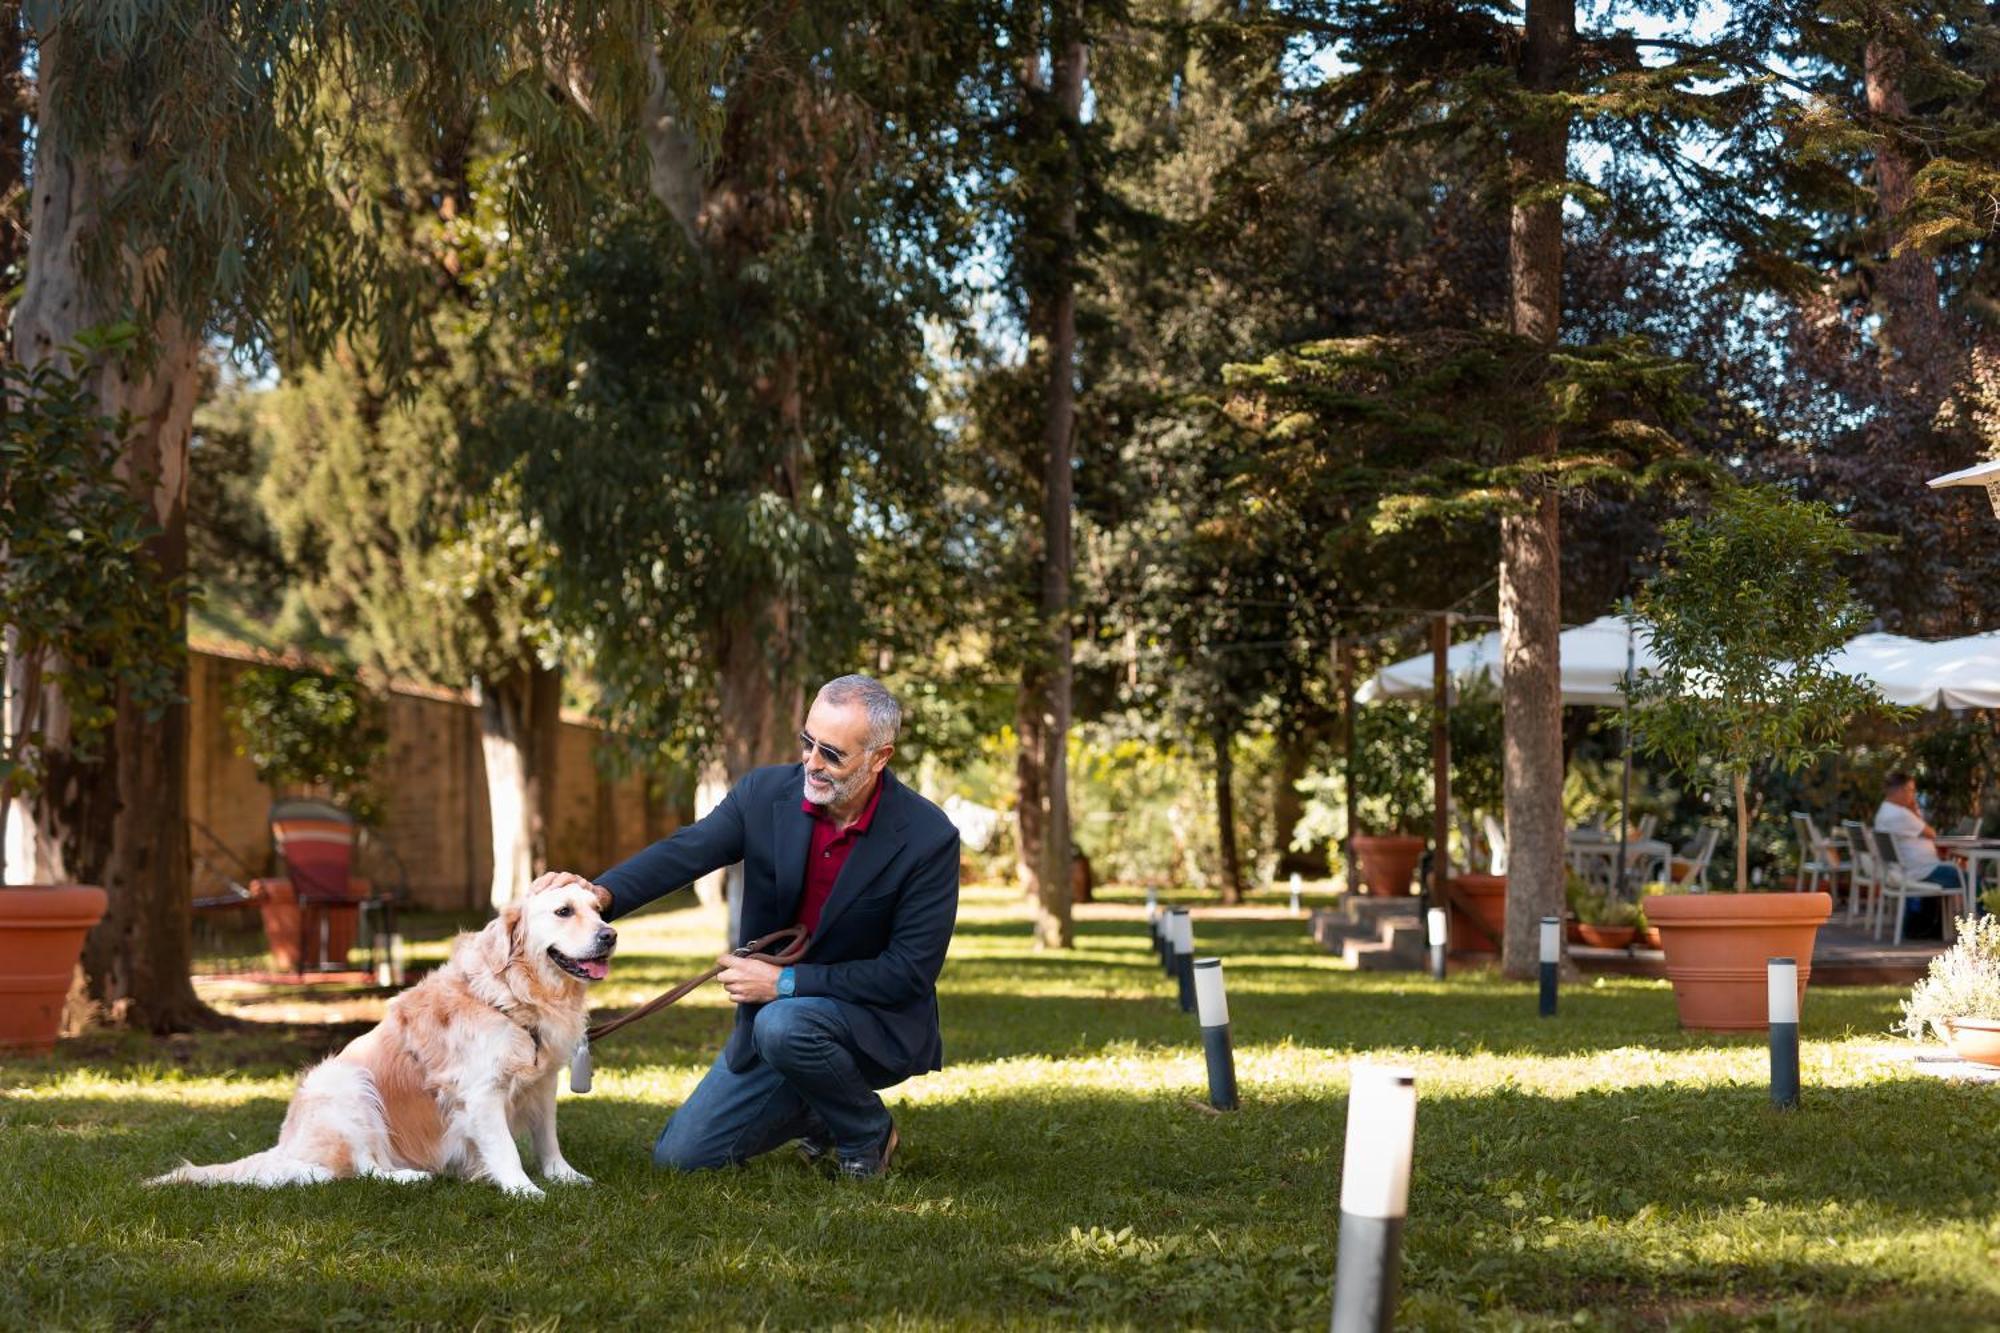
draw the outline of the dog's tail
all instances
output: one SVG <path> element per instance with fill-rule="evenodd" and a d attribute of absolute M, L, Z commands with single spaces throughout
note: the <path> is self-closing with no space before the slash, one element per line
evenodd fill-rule
<path fill-rule="evenodd" d="M 333 1179 L 334 1173 L 328 1167 L 287 1155 L 280 1146 L 230 1162 L 205 1166 L 184 1163 L 181 1167 L 146 1181 L 149 1186 L 176 1184 L 243 1184 L 265 1187 L 320 1183 Z"/>

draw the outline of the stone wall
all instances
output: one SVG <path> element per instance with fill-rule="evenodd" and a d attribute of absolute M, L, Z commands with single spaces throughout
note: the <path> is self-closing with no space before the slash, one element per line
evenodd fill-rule
<path fill-rule="evenodd" d="M 387 701 L 388 749 L 376 776 L 383 807 L 380 841 L 401 859 L 413 905 L 426 908 L 484 910 L 493 864 L 477 708 L 455 692 L 393 682 Z M 239 755 L 223 713 L 227 687 L 236 676 L 262 658 L 220 645 L 200 644 L 191 652 L 189 796 L 195 854 L 231 876 L 240 875 L 236 863 L 209 838 L 210 833 L 254 871 L 265 873 L 273 851 L 266 818 L 276 794 L 259 781 L 249 760 Z M 606 779 L 595 761 L 603 733 L 585 722 L 565 719 L 558 744 L 550 848 L 551 866 L 592 875 L 674 830 L 687 814 L 670 801 L 648 794 L 640 778 Z M 212 893 L 217 881 L 197 864 L 196 894 Z"/>

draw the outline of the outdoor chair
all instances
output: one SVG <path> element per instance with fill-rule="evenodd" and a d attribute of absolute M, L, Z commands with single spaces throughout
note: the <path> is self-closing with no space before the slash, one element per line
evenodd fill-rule
<path fill-rule="evenodd" d="M 1796 884 L 1797 891 L 1816 892 L 1824 878 L 1831 894 L 1837 897 L 1840 879 L 1846 875 L 1848 868 L 1841 860 L 1836 849 L 1820 831 L 1808 813 L 1794 810 L 1790 816 L 1800 846 L 1800 861 Z"/>
<path fill-rule="evenodd" d="M 1687 886 L 1690 891 L 1705 892 L 1707 872 L 1719 839 L 1719 830 L 1712 825 L 1702 829 L 1676 852 L 1655 860 L 1651 879 Z"/>
<path fill-rule="evenodd" d="M 1943 912 L 1942 936 L 1945 943 L 1952 942 L 1956 917 L 1965 911 L 1966 891 L 1963 887 L 1953 888 L 1911 878 L 1905 873 L 1892 836 L 1885 831 L 1874 830 L 1874 839 L 1877 850 L 1878 887 L 1871 924 L 1873 938 L 1880 939 L 1883 912 L 1891 900 L 1895 901 L 1893 945 L 1902 943 L 1906 902 L 1913 898 L 1938 898 Z M 1958 903 L 1957 913 L 1951 911 L 1950 901 Z"/>
<path fill-rule="evenodd" d="M 1638 822 L 1636 830 L 1636 838 L 1641 841 L 1648 840 L 1652 838 L 1657 828 L 1658 822 L 1658 816 L 1650 813 L 1642 816 Z"/>
<path fill-rule="evenodd" d="M 1486 813 L 1482 815 L 1482 825 L 1488 852 L 1488 873 L 1497 876 L 1506 875 L 1508 863 L 1508 848 L 1504 827 L 1494 815 Z"/>
<path fill-rule="evenodd" d="M 354 817 L 335 805 L 318 799 L 283 800 L 272 807 L 269 822 L 284 876 L 257 879 L 249 886 L 258 898 L 270 947 L 280 969 L 295 974 L 344 970 L 358 934 L 367 944 L 370 969 L 378 978 L 395 973 L 398 960 L 393 955 L 395 895 L 377 892 L 371 881 L 352 874 L 359 831 Z"/>
<path fill-rule="evenodd" d="M 1839 829 L 1849 855 L 1848 896 L 1845 919 L 1851 921 L 1869 916 L 1873 910 L 1875 897 L 1879 890 L 1879 875 L 1871 834 L 1863 824 L 1854 820 L 1842 820 Z"/>

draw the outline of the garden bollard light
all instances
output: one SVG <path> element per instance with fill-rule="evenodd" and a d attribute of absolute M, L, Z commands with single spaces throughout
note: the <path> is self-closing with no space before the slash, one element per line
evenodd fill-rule
<path fill-rule="evenodd" d="M 1298 872 L 1293 872 L 1290 876 L 1289 886 L 1290 890 L 1290 904 L 1289 908 L 1291 916 L 1298 916 L 1301 911 L 1301 900 L 1302 878 Z"/>
<path fill-rule="evenodd" d="M 1543 916 L 1540 923 L 1540 1016 L 1554 1017 L 1557 1010 L 1557 986 L 1561 939 L 1559 918 L 1552 916 Z"/>
<path fill-rule="evenodd" d="M 593 1071 L 588 1036 L 580 1039 L 572 1058 L 569 1071 L 569 1083 L 572 1093 L 587 1093 L 591 1090 Z"/>
<path fill-rule="evenodd" d="M 1434 979 L 1443 980 L 1446 976 L 1446 958 L 1448 939 L 1447 914 L 1444 908 L 1434 907 L 1427 910 L 1427 932 L 1429 951 L 1430 973 Z"/>
<path fill-rule="evenodd" d="M 1194 961 L 1193 972 L 1198 1014 L 1207 1066 L 1210 1105 L 1218 1110 L 1236 1110 L 1239 1104 L 1233 1058 L 1233 1048 L 1220 958 L 1205 958 Z"/>
<path fill-rule="evenodd" d="M 1156 944 L 1163 973 L 1170 977 L 1175 975 L 1175 969 L 1173 952 L 1172 917 L 1173 909 L 1163 907 L 1157 919 Z"/>
<path fill-rule="evenodd" d="M 1178 983 L 1180 1006 L 1184 1013 L 1196 1012 L 1193 973 L 1193 940 L 1191 918 L 1187 908 L 1175 908 L 1171 915 L 1170 922 L 1173 964 Z"/>
<path fill-rule="evenodd" d="M 1386 1333 L 1393 1328 L 1399 1284 L 1400 1249 L 1406 1214 L 1413 1148 L 1416 1101 L 1413 1072 L 1403 1069 L 1359 1065 L 1352 1067 L 1340 1199 L 1341 1210 L 1331 1324 L 1332 1333 Z"/>
<path fill-rule="evenodd" d="M 1800 1098 L 1799 1016 L 1796 961 L 1788 957 L 1768 959 L 1767 972 L 1771 1095 L 1773 1106 L 1782 1110 L 1796 1109 Z"/>

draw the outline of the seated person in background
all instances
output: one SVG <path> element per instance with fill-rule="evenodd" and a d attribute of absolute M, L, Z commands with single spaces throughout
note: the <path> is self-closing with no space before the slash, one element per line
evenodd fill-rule
<path fill-rule="evenodd" d="M 1873 817 L 1873 829 L 1891 835 L 1907 878 L 1960 889 L 1965 885 L 1960 867 L 1941 860 L 1933 840 L 1938 834 L 1920 814 L 1914 777 L 1904 772 L 1892 772 L 1885 781 L 1884 799 Z M 1941 904 L 1934 900 L 1906 900 L 1905 934 L 1942 934 Z"/>

